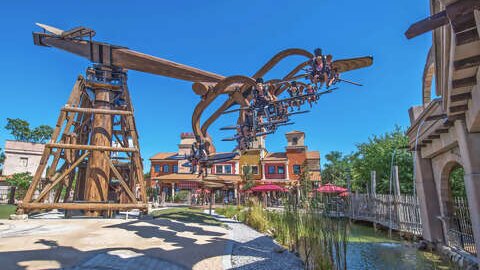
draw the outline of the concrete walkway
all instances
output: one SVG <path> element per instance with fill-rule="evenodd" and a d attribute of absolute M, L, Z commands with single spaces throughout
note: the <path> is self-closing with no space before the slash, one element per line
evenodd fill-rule
<path fill-rule="evenodd" d="M 265 269 L 272 270 L 299 270 L 303 269 L 303 263 L 300 258 L 279 246 L 271 237 L 261 233 L 242 223 L 216 215 L 216 218 L 229 226 L 230 231 L 226 254 L 232 254 L 224 259 L 224 265 L 226 269 L 247 270 L 261 270 Z"/>
<path fill-rule="evenodd" d="M 302 263 L 297 257 L 287 251 L 279 252 L 280 247 L 270 238 L 241 223 L 216 216 L 228 227 L 207 225 L 206 223 L 184 223 L 166 219 L 61 219 L 53 214 L 41 219 L 33 219 L 21 221 L 0 220 L 0 269 L 56 269 L 85 270 L 89 269 L 110 270 L 192 269 L 302 269 Z"/>
<path fill-rule="evenodd" d="M 122 269 L 143 270 L 156 269 L 223 269 L 223 259 L 228 241 L 228 232 L 224 227 L 203 225 L 194 223 L 182 223 L 165 219 L 139 220 L 100 219 L 32 220 L 18 221 L 0 220 L 0 269 Z"/>

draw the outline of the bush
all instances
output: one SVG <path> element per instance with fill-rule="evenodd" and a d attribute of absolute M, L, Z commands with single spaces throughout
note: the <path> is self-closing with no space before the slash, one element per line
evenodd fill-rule
<path fill-rule="evenodd" d="M 238 220 L 239 213 L 243 211 L 243 207 L 239 206 L 228 205 L 228 206 L 220 208 L 216 208 L 215 211 L 215 212 L 228 218 L 232 218 L 236 215 Z"/>
<path fill-rule="evenodd" d="M 12 186 L 16 187 L 15 196 L 16 199 L 23 199 L 24 196 L 29 187 L 33 177 L 31 176 L 29 172 L 24 172 L 26 173 L 16 173 L 11 176 L 11 177 L 6 179 L 6 182 L 11 186 Z"/>
<path fill-rule="evenodd" d="M 248 225 L 261 232 L 266 232 L 269 227 L 269 223 L 267 217 L 267 213 L 264 209 L 260 202 L 255 198 L 249 199 L 248 206 L 249 207 L 246 213 L 244 222 Z"/>

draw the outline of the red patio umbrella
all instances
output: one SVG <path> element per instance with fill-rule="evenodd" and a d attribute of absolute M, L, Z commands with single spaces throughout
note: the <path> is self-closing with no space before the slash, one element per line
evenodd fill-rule
<path fill-rule="evenodd" d="M 256 192 L 262 192 L 277 191 L 284 192 L 288 191 L 288 190 L 284 188 L 277 185 L 271 184 L 266 184 L 262 185 L 256 186 L 250 189 L 251 191 Z"/>
<path fill-rule="evenodd" d="M 328 183 L 316 189 L 317 192 L 324 193 L 340 193 L 348 191 L 346 190 L 348 189 L 338 186 L 334 185 L 330 183 Z"/>

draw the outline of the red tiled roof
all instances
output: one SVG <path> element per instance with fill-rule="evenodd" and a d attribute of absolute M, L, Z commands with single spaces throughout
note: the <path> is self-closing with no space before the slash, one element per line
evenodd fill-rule
<path fill-rule="evenodd" d="M 151 157 L 150 160 L 162 160 L 167 159 L 172 156 L 176 155 L 178 153 L 172 152 L 162 152 L 158 153 Z"/>
<path fill-rule="evenodd" d="M 296 130 L 291 131 L 284 134 L 297 134 L 304 133 L 304 132 Z"/>
<path fill-rule="evenodd" d="M 273 153 L 269 153 L 265 156 L 264 160 L 286 160 L 287 158 L 286 153 L 284 152 L 271 152 Z"/>
<path fill-rule="evenodd" d="M 306 158 L 309 159 L 320 159 L 320 155 L 319 151 L 308 151 L 306 154 Z"/>

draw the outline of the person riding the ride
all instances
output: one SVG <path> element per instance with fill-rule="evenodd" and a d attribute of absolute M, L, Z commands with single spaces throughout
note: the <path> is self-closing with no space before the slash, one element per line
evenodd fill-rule
<path fill-rule="evenodd" d="M 191 163 L 190 173 L 194 173 L 197 171 L 198 161 L 197 157 L 199 152 L 198 151 L 198 144 L 195 140 L 191 146 L 191 148 L 190 157 L 188 158 Z"/>
<path fill-rule="evenodd" d="M 289 103 L 289 105 L 292 112 L 293 110 L 293 105 L 298 103 L 296 102 L 298 101 L 294 100 L 299 94 L 299 88 L 296 81 L 292 81 L 290 85 L 291 85 L 289 89 L 289 93 L 291 98 L 293 98 Z"/>
<path fill-rule="evenodd" d="M 326 83 L 327 90 L 331 85 L 334 80 L 334 78 L 332 75 L 332 68 L 333 66 L 332 55 L 328 54 L 326 58 L 326 63 L 324 67 L 324 76 Z"/>
<path fill-rule="evenodd" d="M 308 102 L 311 108 L 312 106 L 312 102 L 316 102 L 316 98 L 315 94 L 316 92 L 314 86 L 311 84 L 309 84 L 306 89 L 308 97 Z"/>
<path fill-rule="evenodd" d="M 312 83 L 316 84 L 320 82 L 324 79 L 321 75 L 323 72 L 325 64 L 325 59 L 323 55 L 322 51 L 320 48 L 316 48 L 314 52 L 314 56 L 311 61 L 311 72 L 310 76 L 311 80 Z"/>

